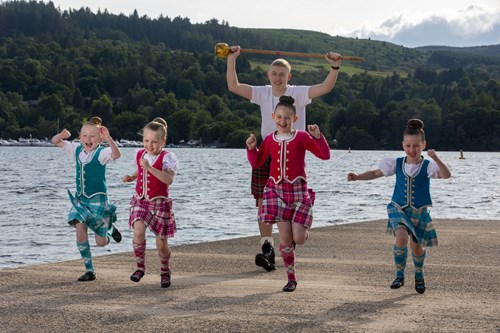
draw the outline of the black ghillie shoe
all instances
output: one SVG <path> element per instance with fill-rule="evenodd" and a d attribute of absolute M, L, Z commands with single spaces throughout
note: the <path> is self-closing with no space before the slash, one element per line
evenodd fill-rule
<path fill-rule="evenodd" d="M 392 283 L 390 287 L 392 289 L 398 289 L 403 286 L 404 286 L 404 278 L 398 277 L 392 282 Z"/>
<path fill-rule="evenodd" d="M 295 291 L 297 284 L 297 282 L 292 280 L 289 280 L 287 284 L 283 287 L 283 291 L 286 292 L 291 292 Z"/>
<path fill-rule="evenodd" d="M 145 272 L 140 270 L 136 270 L 130 277 L 130 280 L 134 282 L 139 282 L 145 274 Z"/>
<path fill-rule="evenodd" d="M 77 279 L 81 282 L 92 281 L 96 279 L 96 274 L 95 276 L 94 272 L 88 271 Z"/>
<path fill-rule="evenodd" d="M 171 279 L 170 272 L 162 274 L 161 275 L 161 288 L 168 288 L 171 284 Z"/>
<path fill-rule="evenodd" d="M 416 293 L 423 294 L 425 292 L 426 288 L 424 278 L 416 278 L 415 281 L 415 290 L 418 292 Z"/>
<path fill-rule="evenodd" d="M 274 249 L 269 241 L 265 241 L 263 245 L 262 244 L 262 249 L 263 253 L 261 254 L 257 254 L 255 258 L 255 264 L 260 267 L 262 267 L 267 271 L 271 271 L 276 270 L 275 263 L 275 254 Z"/>
<path fill-rule="evenodd" d="M 113 227 L 113 231 L 111 235 L 114 241 L 118 243 L 121 242 L 122 238 L 122 236 L 118 229 L 114 226 Z"/>

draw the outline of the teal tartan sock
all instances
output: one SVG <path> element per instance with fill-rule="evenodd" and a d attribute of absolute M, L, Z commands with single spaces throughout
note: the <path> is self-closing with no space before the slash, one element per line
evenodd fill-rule
<path fill-rule="evenodd" d="M 426 256 L 426 251 L 423 252 L 425 253 L 421 256 L 416 256 L 416 255 L 412 253 L 414 266 L 415 272 L 415 278 L 418 279 L 422 279 L 424 274 L 423 269 L 424 264 L 424 260 Z"/>
<path fill-rule="evenodd" d="M 405 269 L 408 255 L 408 251 L 407 247 L 399 247 L 395 245 L 393 248 L 394 259 L 396 267 L 396 277 L 403 278 L 405 277 Z"/>
<path fill-rule="evenodd" d="M 81 243 L 77 241 L 77 246 L 82 258 L 84 264 L 87 271 L 89 271 L 94 272 L 94 268 L 92 262 L 91 252 L 90 249 L 90 245 L 88 241 L 86 241 Z"/>

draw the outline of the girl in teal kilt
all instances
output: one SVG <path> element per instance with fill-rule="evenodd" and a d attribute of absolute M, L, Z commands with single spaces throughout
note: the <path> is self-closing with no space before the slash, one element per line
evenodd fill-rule
<path fill-rule="evenodd" d="M 396 276 L 391 285 L 391 289 L 397 289 L 403 286 L 405 281 L 405 270 L 408 253 L 408 240 L 409 240 L 413 258 L 415 278 L 415 290 L 420 294 L 424 293 L 426 289 L 423 270 L 426 253 L 425 247 L 438 246 L 437 237 L 429 212 L 432 202 L 430 192 L 430 178 L 441 178 L 446 179 L 452 176 L 449 168 L 442 162 L 433 149 L 428 149 L 427 154 L 432 160 L 423 158 L 422 153 L 426 146 L 425 134 L 423 129 L 424 125 L 420 119 L 409 119 L 403 134 L 403 140 L 402 145 L 406 156 L 397 158 L 385 158 L 380 161 L 378 169 L 365 172 L 360 174 L 348 173 L 348 181 L 365 180 L 370 180 L 385 176 L 396 175 L 396 182 L 391 202 L 387 205 L 388 219 L 387 232 L 395 236 L 396 240 L 393 250 L 394 259 L 396 268 Z"/>
<path fill-rule="evenodd" d="M 76 161 L 76 192 L 74 196 L 68 189 L 68 193 L 72 206 L 68 218 L 68 224 L 75 227 L 76 233 L 77 246 L 82 257 L 86 271 L 77 281 L 94 281 L 96 277 L 94 270 L 88 237 L 88 228 L 95 233 L 95 241 L 98 246 L 104 246 L 108 244 L 111 237 L 117 242 L 121 241 L 121 234 L 113 224 L 116 220 L 116 206 L 108 200 L 105 175 L 107 163 L 119 158 L 121 153 L 106 127 L 102 126 L 102 120 L 97 117 L 93 117 L 82 127 L 78 143 L 64 140 L 72 135 L 66 128 L 52 138 L 52 143 L 63 149 L 65 153 Z M 101 146 L 104 139 L 110 147 L 105 148 Z"/>

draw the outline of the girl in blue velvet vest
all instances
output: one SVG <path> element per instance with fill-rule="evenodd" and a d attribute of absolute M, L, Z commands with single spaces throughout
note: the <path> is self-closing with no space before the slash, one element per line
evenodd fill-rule
<path fill-rule="evenodd" d="M 116 206 L 108 200 L 106 184 L 106 165 L 110 162 L 119 158 L 121 153 L 106 127 L 102 126 L 102 120 L 98 117 L 93 117 L 82 126 L 78 142 L 65 141 L 72 135 L 68 130 L 64 129 L 52 138 L 52 143 L 63 149 L 67 155 L 74 159 L 76 163 L 76 192 L 74 196 L 68 191 L 72 206 L 68 218 L 68 224 L 75 227 L 77 244 L 87 272 L 81 276 L 77 281 L 94 281 L 96 277 L 94 270 L 88 237 L 88 228 L 95 232 L 95 241 L 98 246 L 104 246 L 108 244 L 111 237 L 117 242 L 121 242 L 121 233 L 112 225 L 116 220 Z M 110 147 L 105 148 L 100 145 L 105 140 Z"/>
<path fill-rule="evenodd" d="M 424 293 L 426 288 L 423 269 L 426 252 L 425 247 L 437 246 L 437 235 L 431 220 L 428 208 L 432 206 L 430 191 L 430 178 L 449 178 L 451 174 L 447 166 L 442 162 L 433 149 L 428 149 L 427 154 L 432 160 L 423 158 L 422 153 L 426 146 L 425 134 L 423 129 L 424 125 L 420 119 L 409 119 L 403 134 L 402 146 L 406 156 L 397 158 L 388 157 L 381 160 L 377 170 L 371 170 L 360 174 L 348 173 L 348 181 L 365 180 L 370 180 L 385 176 L 396 175 L 396 182 L 391 202 L 387 205 L 388 219 L 387 232 L 395 236 L 396 240 L 393 251 L 396 268 L 396 277 L 391 285 L 391 289 L 398 289 L 404 285 L 405 277 L 405 270 L 408 252 L 408 239 L 411 248 L 415 270 L 415 290 L 420 294 Z"/>

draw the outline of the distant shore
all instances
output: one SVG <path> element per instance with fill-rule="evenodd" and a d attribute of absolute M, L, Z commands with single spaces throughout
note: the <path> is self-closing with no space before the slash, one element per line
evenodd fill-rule
<path fill-rule="evenodd" d="M 20 140 L 16 140 L 10 139 L 8 140 L 0 139 L 0 147 L 57 147 L 50 140 L 28 139 L 24 139 L 20 138 Z M 164 146 L 167 148 L 227 148 L 226 145 L 209 144 L 205 145 L 197 142 L 190 142 L 186 143 L 174 144 L 168 144 Z M 143 143 L 139 141 L 133 140 L 128 140 L 122 139 L 116 141 L 118 147 L 123 148 L 143 148 Z M 77 139 L 70 141 L 78 141 Z M 106 145 L 105 141 L 102 145 Z"/>
<path fill-rule="evenodd" d="M 287 279 L 278 255 L 278 271 L 266 272 L 253 264 L 254 256 L 258 251 L 258 237 L 252 237 L 172 247 L 172 287 L 161 290 L 159 283 L 159 265 L 153 239 L 148 239 L 147 274 L 139 284 L 128 280 L 134 266 L 132 253 L 115 254 L 94 258 L 97 280 L 89 283 L 79 283 L 75 280 L 84 270 L 80 260 L 0 270 L 0 327 L 6 332 L 106 331 L 110 332 L 149 331 L 192 332 L 424 332 L 500 332 L 500 259 L 498 252 L 500 241 L 500 221 L 435 219 L 440 246 L 429 249 L 425 267 L 427 291 L 421 296 L 413 288 L 413 266 L 410 255 L 408 262 L 406 285 L 397 291 L 389 288 L 394 272 L 392 253 L 393 238 L 385 234 L 385 220 L 314 228 L 308 243 L 297 248 L 297 266 L 298 286 L 293 294 L 280 291 Z"/>

